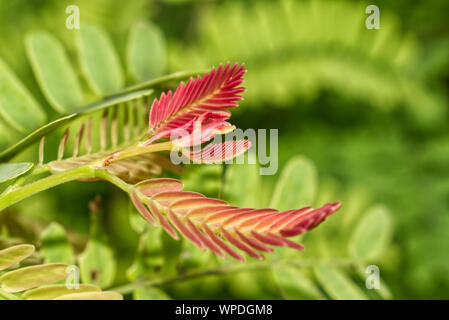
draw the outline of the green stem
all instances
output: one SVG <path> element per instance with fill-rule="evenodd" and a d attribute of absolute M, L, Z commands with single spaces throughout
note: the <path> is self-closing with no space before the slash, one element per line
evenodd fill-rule
<path fill-rule="evenodd" d="M 275 261 L 257 262 L 241 264 L 235 264 L 220 268 L 195 272 L 174 277 L 156 279 L 147 281 L 140 280 L 121 286 L 109 289 L 124 294 L 130 293 L 136 289 L 151 286 L 161 286 L 207 276 L 220 275 L 233 273 L 253 271 L 259 269 L 267 269 L 272 267 L 277 264 L 288 264 L 295 267 L 302 268 L 310 268 L 322 264 L 343 267 L 352 267 L 355 265 L 355 261 L 345 259 L 339 260 L 315 259 L 309 259 L 300 261 L 283 260 Z"/>
<path fill-rule="evenodd" d="M 0 214 L 2 210 L 18 202 L 35 194 L 61 184 L 71 181 L 83 178 L 95 178 L 95 170 L 90 166 L 86 166 L 79 167 L 54 175 L 52 175 L 37 181 L 16 189 L 12 189 L 7 192 L 0 197 Z"/>
<path fill-rule="evenodd" d="M 141 155 L 155 152 L 166 151 L 173 149 L 173 143 L 174 142 L 170 141 L 160 143 L 147 145 L 140 144 L 134 145 L 120 151 L 114 153 L 103 160 L 99 161 L 98 166 L 106 166 L 114 162 L 121 160 L 130 158 Z"/>

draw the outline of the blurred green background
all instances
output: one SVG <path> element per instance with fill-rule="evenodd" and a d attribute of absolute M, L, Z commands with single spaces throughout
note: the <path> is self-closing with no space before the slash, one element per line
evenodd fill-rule
<path fill-rule="evenodd" d="M 66 7 L 74 3 L 80 7 L 81 30 L 85 22 L 105 29 L 119 55 L 121 64 L 126 65 L 127 38 L 131 28 L 139 21 L 152 22 L 161 32 L 161 73 L 203 69 L 229 61 L 244 63 L 247 69 L 245 99 L 233 113 L 232 123 L 241 128 L 279 128 L 279 170 L 275 176 L 258 177 L 254 166 L 239 168 L 228 165 L 223 176 L 223 166 L 192 167 L 183 179 L 191 190 L 225 198 L 235 205 L 266 207 L 279 188 L 293 196 L 292 204 L 322 204 L 327 201 L 343 200 L 343 209 L 302 240 L 308 248 L 305 253 L 277 250 L 278 255 L 313 264 L 304 268 L 287 267 L 202 277 L 163 286 L 140 297 L 205 298 L 292 298 L 341 298 L 359 296 L 374 298 L 449 298 L 449 127 L 448 122 L 449 94 L 449 2 L 443 0 L 423 1 L 280 1 L 94 0 L 50 0 L 44 1 L 13 0 L 0 2 L 0 55 L 45 109 L 50 119 L 57 118 L 38 86 L 25 52 L 24 39 L 27 31 L 39 29 L 52 33 L 64 44 L 80 79 L 73 30 L 65 29 Z M 14 239 L 41 243 L 41 233 L 52 220 L 64 225 L 76 253 L 83 251 L 90 225 L 87 203 L 99 192 L 102 196 L 105 234 L 116 261 L 116 276 L 104 286 L 122 285 L 142 275 L 149 279 L 192 271 L 208 266 L 210 270 L 224 265 L 208 254 L 197 252 L 188 243 L 172 243 L 156 231 L 142 231 L 144 227 L 128 223 L 129 205 L 126 196 L 107 184 L 74 182 L 43 193 L 21 203 L 0 217 L 2 247 Z M 378 229 L 367 229 L 382 248 L 362 262 L 348 268 L 327 269 L 312 262 L 322 258 L 347 261 L 357 256 L 354 242 L 363 240 L 363 223 L 376 225 Z M 385 290 L 375 293 L 365 288 L 363 270 L 368 263 L 379 266 Z M 365 7 L 375 3 L 380 9 L 380 30 L 367 30 Z M 3 149 L 22 136 L 2 123 L 0 145 Z M 137 81 L 127 74 L 125 84 L 131 84 Z M 86 96 L 92 101 L 99 98 L 89 91 Z M 281 210 L 281 204 L 274 199 L 270 203 Z M 328 277 L 335 280 L 336 288 L 329 284 Z M 281 172 L 288 162 L 290 171 Z"/>

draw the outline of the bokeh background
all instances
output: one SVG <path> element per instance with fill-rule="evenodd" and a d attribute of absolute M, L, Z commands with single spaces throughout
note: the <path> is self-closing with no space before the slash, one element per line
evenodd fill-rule
<path fill-rule="evenodd" d="M 187 70 L 201 70 L 227 61 L 245 63 L 247 68 L 245 101 L 233 113 L 232 121 L 238 128 L 279 128 L 279 170 L 275 176 L 258 176 L 254 167 L 228 168 L 224 174 L 222 166 L 191 167 L 183 178 L 192 190 L 226 198 L 234 204 L 262 207 L 269 205 L 282 206 L 282 201 L 270 198 L 280 189 L 295 199 L 305 199 L 321 205 L 325 201 L 343 200 L 343 209 L 303 240 L 307 247 L 306 253 L 284 253 L 293 260 L 307 262 L 305 268 L 270 269 L 206 276 L 159 286 L 158 297 L 187 298 L 299 298 L 340 298 L 346 296 L 328 285 L 329 277 L 338 279 L 337 288 L 348 286 L 368 298 L 449 298 L 449 25 L 447 17 L 449 3 L 443 0 L 421 1 L 248 1 L 56 0 L 37 1 L 12 0 L 0 2 L 0 57 L 14 71 L 52 118 L 57 116 L 50 108 L 34 76 L 25 51 L 24 38 L 28 31 L 38 29 L 49 31 L 62 42 L 80 78 L 73 30 L 65 29 L 66 7 L 74 3 L 80 7 L 81 30 L 85 22 L 103 28 L 109 36 L 122 64 L 126 65 L 126 48 L 128 34 L 135 23 L 145 21 L 160 30 L 161 74 Z M 187 244 L 174 244 L 156 232 L 144 232 L 128 220 L 129 206 L 126 196 L 107 184 L 74 182 L 36 196 L 16 206 L 0 217 L 1 245 L 24 241 L 42 244 L 42 231 L 54 220 L 62 225 L 75 252 L 82 252 L 88 237 L 90 225 L 88 203 L 96 194 L 101 194 L 104 208 L 102 226 L 116 264 L 116 272 L 107 286 L 123 285 L 142 275 L 149 279 L 222 266 L 213 257 L 196 251 Z M 354 258 L 354 242 L 363 242 L 364 227 L 381 248 L 361 263 L 338 271 L 320 270 L 318 264 L 321 258 L 339 261 Z M 384 289 L 376 293 L 365 288 L 362 268 L 369 264 L 379 265 Z M 367 30 L 365 7 L 375 3 L 380 9 L 380 30 Z M 2 122 L 0 145 L 3 149 L 21 136 Z M 288 162 L 291 172 L 281 173 Z M 126 84 L 136 83 L 135 79 L 127 77 Z M 90 92 L 88 96 L 92 101 L 99 98 Z M 301 180 L 297 186 L 288 176 Z M 368 225 L 374 224 L 378 229 L 370 230 Z"/>

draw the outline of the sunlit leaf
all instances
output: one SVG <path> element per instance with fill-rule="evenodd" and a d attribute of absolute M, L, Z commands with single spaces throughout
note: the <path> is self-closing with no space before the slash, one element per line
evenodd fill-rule
<path fill-rule="evenodd" d="M 77 46 L 79 57 L 81 67 L 88 83 L 91 88 L 97 95 L 101 96 L 115 92 L 124 86 L 124 79 L 123 72 L 118 55 L 109 38 L 105 31 L 95 26 L 84 23 L 79 32 L 77 40 Z M 145 58 L 148 54 L 146 52 Z"/>
<path fill-rule="evenodd" d="M 74 252 L 72 247 L 70 243 L 68 242 L 66 232 L 63 226 L 56 222 L 52 222 L 43 232 L 41 236 L 42 245 L 40 251 L 41 256 L 44 258 L 45 263 L 52 263 L 59 262 L 68 264 L 73 265 L 75 262 Z"/>
<path fill-rule="evenodd" d="M 61 113 L 70 111 L 80 107 L 84 101 L 83 93 L 78 79 L 67 56 L 67 54 L 61 43 L 55 37 L 48 33 L 43 31 L 36 31 L 27 35 L 25 43 L 28 56 L 37 81 L 49 103 L 56 110 Z"/>
<path fill-rule="evenodd" d="M 66 272 L 68 265 L 64 264 L 57 263 L 53 264 L 46 264 L 26 267 L 6 273 L 0 277 L 0 284 L 2 289 L 8 292 L 18 292 L 33 288 L 45 284 L 53 283 L 60 280 L 66 279 L 70 274 Z"/>
<path fill-rule="evenodd" d="M 27 132 L 45 123 L 46 116 L 41 107 L 27 89 L 8 66 L 0 59 L 0 115 L 9 125 L 22 132 Z"/>
<path fill-rule="evenodd" d="M 363 260 L 371 260 L 380 256 L 391 241 L 393 229 L 393 223 L 390 211 L 384 205 L 378 205 L 370 208 L 356 227 L 349 242 L 350 248 L 350 252 L 355 258 Z"/>
<path fill-rule="evenodd" d="M 53 300 L 123 300 L 123 296 L 120 294 L 116 292 L 110 291 L 102 291 L 100 292 L 91 292 L 75 293 L 63 295 L 56 298 Z"/>
<path fill-rule="evenodd" d="M 166 55 L 165 40 L 161 31 L 156 25 L 148 22 L 138 22 L 132 28 L 128 39 L 127 48 L 127 64 L 132 76 L 139 81 L 151 80 L 159 76 L 164 72 L 166 61 L 165 57 Z"/>
<path fill-rule="evenodd" d="M 33 163 L 27 162 L 23 162 L 19 163 L 1 163 L 0 166 L 0 183 L 2 183 L 16 178 L 28 172 L 34 166 Z"/>
<path fill-rule="evenodd" d="M 46 285 L 33 289 L 26 291 L 21 297 L 22 299 L 35 300 L 49 300 L 68 294 L 80 293 L 89 292 L 97 292 L 102 290 L 98 287 L 93 285 L 87 284 L 79 284 L 77 288 L 68 288 L 66 284 L 57 284 L 53 285 Z"/>
<path fill-rule="evenodd" d="M 300 155 L 289 160 L 282 172 L 274 190 L 274 193 L 270 205 L 270 207 L 276 208 L 280 210 L 286 210 L 305 206 L 312 205 L 316 195 L 318 183 L 317 173 L 314 164 L 308 159 Z"/>
<path fill-rule="evenodd" d="M 33 245 L 26 244 L 18 245 L 4 249 L 0 251 L 0 270 L 3 270 L 14 265 L 29 256 L 34 252 L 35 248 Z"/>
<path fill-rule="evenodd" d="M 322 299 L 323 295 L 307 273 L 299 268 L 285 264 L 275 264 L 272 268 L 273 273 L 281 292 L 285 298 L 294 300 L 303 299 Z"/>
<path fill-rule="evenodd" d="M 364 300 L 368 298 L 359 287 L 344 273 L 340 270 L 334 267 L 326 266 L 319 266 L 314 269 L 315 270 L 315 274 L 320 284 L 324 289 L 329 296 L 333 299 L 344 300 Z"/>

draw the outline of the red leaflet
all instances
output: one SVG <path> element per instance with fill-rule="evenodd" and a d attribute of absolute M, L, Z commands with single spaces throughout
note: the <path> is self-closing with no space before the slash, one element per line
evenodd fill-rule
<path fill-rule="evenodd" d="M 182 191 L 182 183 L 174 179 L 161 178 L 144 181 L 136 185 L 130 193 L 134 204 L 145 219 L 151 222 L 158 221 L 169 234 L 176 239 L 178 235 L 172 225 L 185 237 L 200 248 L 210 250 L 221 257 L 226 253 L 242 262 L 243 258 L 234 248 L 224 242 L 226 241 L 236 248 L 260 260 L 264 258 L 261 252 L 268 253 L 274 251 L 270 246 L 280 246 L 293 248 L 299 250 L 304 250 L 304 246 L 285 238 L 306 232 L 315 227 L 322 222 L 331 214 L 340 208 L 340 203 L 327 204 L 315 210 L 309 207 L 281 212 L 273 209 L 257 209 L 239 208 L 230 206 L 222 200 L 209 198 L 194 192 Z M 149 212 L 144 206 L 143 202 L 147 203 Z"/>
<path fill-rule="evenodd" d="M 149 119 L 149 126 L 150 132 L 154 135 L 146 142 L 148 144 L 160 138 L 169 136 L 174 130 L 183 129 L 190 133 L 193 129 L 195 120 L 201 118 L 201 123 L 206 124 L 216 121 L 222 121 L 230 118 L 230 112 L 225 108 L 231 108 L 239 106 L 235 103 L 243 98 L 238 94 L 246 90 L 239 86 L 243 81 L 242 77 L 246 71 L 242 65 L 228 63 L 225 66 L 221 65 L 200 77 L 192 78 L 185 85 L 182 81 L 173 94 L 171 90 L 167 94 L 163 93 L 159 99 L 154 99 L 151 109 Z"/>

